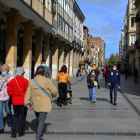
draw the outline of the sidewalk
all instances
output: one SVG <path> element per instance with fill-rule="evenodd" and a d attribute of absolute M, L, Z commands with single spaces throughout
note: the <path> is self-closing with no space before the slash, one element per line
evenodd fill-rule
<path fill-rule="evenodd" d="M 121 76 L 121 90 L 120 90 L 123 94 L 124 96 L 135 110 L 140 116 L 140 82 L 136 83 L 134 82 L 134 78 L 129 76 L 127 80 L 126 80 L 124 76 Z"/>

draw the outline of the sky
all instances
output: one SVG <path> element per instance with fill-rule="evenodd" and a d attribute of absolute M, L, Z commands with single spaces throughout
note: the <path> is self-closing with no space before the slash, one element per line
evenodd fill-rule
<path fill-rule="evenodd" d="M 84 25 L 88 27 L 89 31 L 89 34 L 93 36 L 94 37 L 99 37 L 99 36 L 105 41 L 106 45 L 106 58 L 110 58 L 109 57 L 112 53 L 116 54 L 118 52 L 119 54 L 119 41 L 121 37 L 121 30 L 124 24 L 124 20 L 126 12 L 126 8 L 128 1 L 129 0 L 76 0 L 76 1 L 78 4 L 86 19 L 85 20 Z"/>

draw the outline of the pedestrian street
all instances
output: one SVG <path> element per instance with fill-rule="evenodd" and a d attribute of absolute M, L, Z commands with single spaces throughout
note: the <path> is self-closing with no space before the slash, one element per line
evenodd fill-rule
<path fill-rule="evenodd" d="M 62 106 L 62 108 L 58 107 L 55 100 L 53 104 L 53 109 L 48 115 L 46 120 L 43 138 L 46 140 L 140 140 L 140 123 L 135 113 L 128 103 L 125 100 L 121 93 L 118 92 L 117 106 L 110 104 L 109 95 L 109 88 L 104 85 L 104 81 L 100 76 L 101 89 L 96 89 L 96 98 L 97 102 L 93 104 L 90 102 L 86 80 L 80 81 L 77 77 L 72 80 L 73 103 L 66 106 Z M 26 125 L 25 127 L 26 135 L 20 138 L 16 138 L 19 140 L 35 140 L 36 124 L 35 115 L 33 109 L 29 109 L 27 115 Z M 5 124 L 5 129 L 4 133 L 0 135 L 0 140 L 12 140 L 10 133 L 10 128 Z M 4 118 L 5 122 L 6 124 L 6 120 Z"/>

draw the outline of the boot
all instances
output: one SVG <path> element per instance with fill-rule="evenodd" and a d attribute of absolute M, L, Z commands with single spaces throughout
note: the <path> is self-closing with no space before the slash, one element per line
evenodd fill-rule
<path fill-rule="evenodd" d="M 11 136 L 12 138 L 16 138 L 17 136 L 16 132 L 14 131 L 16 130 L 11 130 Z"/>

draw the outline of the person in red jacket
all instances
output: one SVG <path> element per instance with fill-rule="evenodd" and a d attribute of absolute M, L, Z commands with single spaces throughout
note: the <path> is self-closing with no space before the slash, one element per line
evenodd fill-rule
<path fill-rule="evenodd" d="M 12 97 L 12 102 L 14 110 L 14 115 L 12 127 L 11 132 L 11 137 L 17 137 L 17 135 L 15 131 L 19 120 L 20 118 L 20 123 L 18 135 L 20 137 L 26 134 L 23 132 L 25 124 L 26 119 L 27 109 L 24 105 L 24 99 L 26 91 L 28 87 L 28 80 L 24 78 L 24 74 L 25 72 L 23 67 L 17 67 L 15 71 L 15 78 L 10 81 L 8 87 L 7 91 L 10 97 Z"/>
<path fill-rule="evenodd" d="M 104 69 L 103 77 L 105 77 L 105 85 L 107 85 L 107 78 L 109 71 L 108 67 L 106 67 L 105 71 Z"/>

